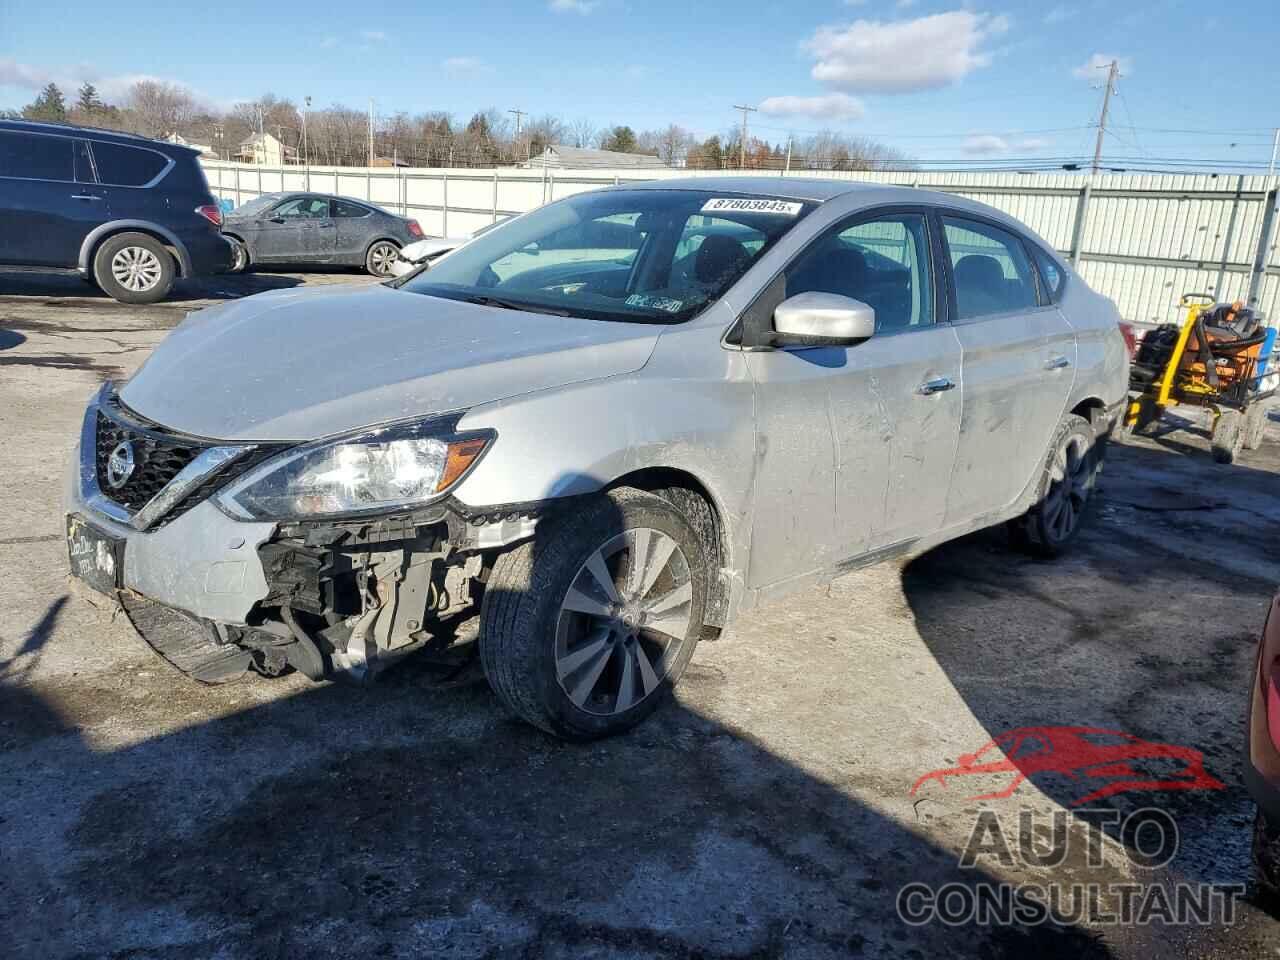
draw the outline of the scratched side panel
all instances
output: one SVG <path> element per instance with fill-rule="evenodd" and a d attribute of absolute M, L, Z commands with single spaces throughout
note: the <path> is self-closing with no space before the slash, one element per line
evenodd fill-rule
<path fill-rule="evenodd" d="M 959 444 L 947 511 L 947 525 L 956 524 L 1012 504 L 1041 467 L 1047 446 L 1064 411 L 1073 385 L 1076 356 L 1074 333 L 1057 308 L 1043 308 L 1023 313 L 1006 314 L 955 325 L 963 350 L 964 382 Z M 1059 356 L 1070 365 L 1053 369 L 1046 369 Z"/>

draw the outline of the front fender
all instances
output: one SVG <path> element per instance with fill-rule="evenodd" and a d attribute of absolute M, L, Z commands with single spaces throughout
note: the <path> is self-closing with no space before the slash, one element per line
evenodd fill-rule
<path fill-rule="evenodd" d="M 718 329 L 704 327 L 663 333 L 647 366 L 635 373 L 557 388 L 471 409 L 460 421 L 461 430 L 489 428 L 499 433 L 494 446 L 455 492 L 457 500 L 473 509 L 570 497 L 601 490 L 625 475 L 648 468 L 669 468 L 689 474 L 709 492 L 726 531 L 727 567 L 738 568 L 745 557 L 753 486 L 755 434 L 753 411 L 753 385 L 741 353 L 721 348 Z"/>

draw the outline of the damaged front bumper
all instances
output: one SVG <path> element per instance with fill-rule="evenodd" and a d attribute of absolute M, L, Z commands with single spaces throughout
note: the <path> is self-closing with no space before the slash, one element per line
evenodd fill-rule
<path fill-rule="evenodd" d="M 228 517 L 210 497 L 280 446 L 221 444 L 174 433 L 139 417 L 119 404 L 108 383 L 88 405 L 65 493 L 69 561 L 73 575 L 94 589 L 117 597 L 141 634 L 163 655 L 190 675 L 208 682 L 232 679 L 252 667 L 271 675 L 291 666 L 315 678 L 336 673 L 364 681 L 401 655 L 433 643 L 449 645 L 454 621 L 475 606 L 492 552 L 531 537 L 541 511 L 536 504 L 478 511 L 450 500 L 385 516 L 346 521 L 274 523 Z"/>

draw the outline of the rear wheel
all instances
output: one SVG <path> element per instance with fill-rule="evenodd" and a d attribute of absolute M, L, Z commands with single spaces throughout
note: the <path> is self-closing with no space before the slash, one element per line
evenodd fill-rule
<path fill-rule="evenodd" d="M 1243 447 L 1248 450 L 1257 450 L 1264 441 L 1270 410 L 1270 403 L 1262 400 L 1249 406 L 1245 415 L 1243 430 L 1244 434 Z"/>
<path fill-rule="evenodd" d="M 1222 409 L 1216 414 L 1211 433 L 1211 450 L 1213 458 L 1217 463 L 1230 464 L 1235 460 L 1243 446 L 1245 437 L 1244 417 L 1239 411 L 1232 409 Z"/>
<path fill-rule="evenodd" d="M 393 268 L 399 253 L 399 248 L 395 243 L 385 240 L 380 240 L 371 245 L 367 252 L 365 265 L 368 273 L 378 277 L 393 277 Z"/>
<path fill-rule="evenodd" d="M 1083 522 L 1086 508 L 1094 493 L 1102 455 L 1092 426 L 1082 417 L 1070 413 L 1063 421 L 1055 434 L 1037 491 L 1037 500 L 1028 512 L 1009 524 L 1011 539 L 1015 546 L 1042 557 L 1050 558 L 1060 556 L 1075 539 Z"/>
<path fill-rule="evenodd" d="M 629 488 L 619 488 L 570 513 L 541 521 L 536 538 L 498 557 L 487 583 L 482 605 L 480 651 L 485 673 L 496 694 L 513 712 L 534 725 L 566 739 L 586 740 L 622 732 L 643 720 L 667 698 L 691 658 L 701 631 L 709 580 L 702 542 L 685 517 L 667 500 Z"/>
<path fill-rule="evenodd" d="M 164 298 L 171 288 L 177 270 L 173 257 L 161 243 L 149 235 L 138 233 L 122 233 L 109 238 L 100 245 L 94 257 L 94 278 L 103 291 L 118 301 L 137 304 L 154 303 Z"/>

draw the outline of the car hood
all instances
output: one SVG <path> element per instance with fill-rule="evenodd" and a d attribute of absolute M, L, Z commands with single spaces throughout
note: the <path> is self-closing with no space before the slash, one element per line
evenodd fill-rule
<path fill-rule="evenodd" d="M 448 412 L 558 386 L 633 372 L 648 362 L 659 332 L 652 326 L 528 313 L 425 296 L 382 286 L 350 286 L 327 290 L 276 291 L 193 313 L 160 344 L 120 393 L 125 405 L 158 424 L 201 437 L 230 441 L 309 440 L 382 422 Z"/>

